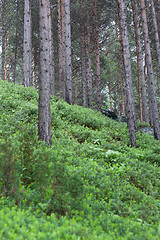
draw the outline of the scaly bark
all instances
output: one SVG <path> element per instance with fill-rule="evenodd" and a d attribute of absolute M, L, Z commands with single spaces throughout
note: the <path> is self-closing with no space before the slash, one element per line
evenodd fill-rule
<path fill-rule="evenodd" d="M 151 4 L 151 8 L 152 14 L 153 23 L 155 35 L 156 51 L 157 51 L 158 67 L 158 77 L 157 84 L 159 92 L 160 94 L 160 42 L 158 32 L 158 28 L 156 16 L 155 8 L 153 0 L 150 0 Z"/>
<path fill-rule="evenodd" d="M 32 36 L 31 23 L 31 5 L 30 0 L 25 0 L 24 5 L 24 31 L 23 48 L 23 83 L 25 87 L 29 87 L 31 85 L 32 81 L 32 39 L 31 34 Z"/>
<path fill-rule="evenodd" d="M 70 12 L 70 0 L 65 0 L 65 33 L 65 40 L 66 58 L 66 62 L 65 60 L 66 66 L 66 100 L 70 105 L 72 102 L 72 69 L 71 52 L 71 29 Z"/>
<path fill-rule="evenodd" d="M 40 26 L 40 69 L 39 90 L 39 97 L 38 114 L 38 118 L 39 122 L 38 127 L 39 140 L 44 141 L 49 144 L 51 144 L 51 126 L 50 105 L 50 49 L 49 42 L 50 38 L 49 33 L 49 23 L 50 5 L 50 1 L 48 0 L 39 0 L 39 6 Z"/>
<path fill-rule="evenodd" d="M 96 75 L 97 91 L 97 108 L 100 112 L 102 103 L 101 96 L 101 83 L 100 66 L 100 58 L 99 49 L 98 32 L 98 25 L 97 8 L 97 0 L 94 0 L 94 21 L 95 37 L 95 48 L 96 64 Z"/>
<path fill-rule="evenodd" d="M 89 108 L 93 109 L 93 104 L 92 87 L 92 75 L 91 71 L 92 67 L 91 55 L 90 42 L 90 26 L 89 17 L 88 4 L 87 2 L 87 7 L 86 11 L 87 15 L 86 32 L 86 59 L 87 75 L 87 88 L 88 104 Z"/>
<path fill-rule="evenodd" d="M 2 6 L 1 10 L 2 18 L 2 56 L 1 60 L 2 58 L 1 63 L 1 76 L 2 80 L 5 80 L 5 0 L 2 0 Z"/>
<path fill-rule="evenodd" d="M 85 47 L 85 36 L 84 21 L 84 17 L 83 4 L 83 0 L 80 0 L 80 14 L 81 22 L 80 20 L 81 32 L 81 67 L 82 83 L 82 103 L 85 108 L 87 106 L 86 101 L 86 64 Z"/>
<path fill-rule="evenodd" d="M 132 74 L 131 69 L 130 54 L 129 47 L 128 32 L 126 18 L 126 14 L 125 1 L 123 0 L 117 0 L 118 2 L 120 22 L 122 35 L 122 41 L 123 53 L 125 72 L 125 83 L 126 103 L 126 108 L 127 120 L 130 138 L 131 145 L 132 147 L 136 147 L 135 132 L 137 130 L 136 119 L 135 111 L 134 98 L 132 82 Z"/>

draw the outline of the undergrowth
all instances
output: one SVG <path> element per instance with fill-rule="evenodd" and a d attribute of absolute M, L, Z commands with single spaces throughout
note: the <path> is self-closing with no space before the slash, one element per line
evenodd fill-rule
<path fill-rule="evenodd" d="M 34 89 L 0 81 L 0 202 L 0 239 L 80 239 L 141 239 L 160 239 L 160 231 L 159 219 L 160 213 L 160 143 L 151 136 L 141 132 L 136 133 L 137 148 L 130 147 L 128 130 L 125 123 L 120 123 L 103 116 L 100 112 L 74 105 L 70 105 L 55 97 L 51 97 L 52 144 L 50 148 L 44 143 L 38 141 L 38 92 Z"/>

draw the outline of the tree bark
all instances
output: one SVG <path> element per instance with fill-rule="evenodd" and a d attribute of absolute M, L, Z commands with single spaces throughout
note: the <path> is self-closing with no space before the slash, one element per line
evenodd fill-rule
<path fill-rule="evenodd" d="M 65 14 L 66 12 L 65 19 L 65 40 L 66 58 L 66 62 L 65 60 L 66 66 L 66 100 L 70 105 L 72 102 L 72 70 L 71 53 L 71 29 L 70 12 L 70 0 L 65 0 Z"/>
<path fill-rule="evenodd" d="M 2 0 L 2 6 L 1 10 L 2 16 L 2 56 L 1 65 L 2 63 L 1 68 L 1 76 L 2 80 L 5 80 L 5 0 Z"/>
<path fill-rule="evenodd" d="M 156 14 L 156 16 L 158 28 L 159 42 L 160 40 L 160 0 L 153 0 L 154 2 Z"/>
<path fill-rule="evenodd" d="M 156 51 L 157 51 L 158 67 L 158 78 L 157 83 L 159 92 L 160 94 L 160 42 L 158 33 L 158 29 L 156 15 L 154 4 L 153 0 L 150 0 L 151 4 L 151 8 L 152 14 L 153 24 L 155 35 Z"/>
<path fill-rule="evenodd" d="M 23 83 L 25 87 L 29 87 L 31 85 L 32 81 L 32 41 L 31 18 L 31 5 L 30 0 L 25 0 L 24 5 L 24 31 L 23 48 Z"/>
<path fill-rule="evenodd" d="M 145 5 L 145 0 L 140 0 L 141 11 L 142 21 L 143 30 L 144 36 L 145 50 L 146 56 L 146 60 L 148 75 L 148 90 L 150 102 L 150 107 L 151 107 L 150 111 L 152 112 L 153 121 L 154 135 L 155 138 L 160 140 L 160 134 L 159 119 L 157 103 L 156 96 L 154 79 L 152 62 L 150 44 L 149 39 L 148 28 L 146 12 Z"/>
<path fill-rule="evenodd" d="M 51 126 L 50 105 L 50 47 L 49 43 L 50 39 L 49 32 L 49 23 L 50 5 L 50 1 L 48 0 L 39 0 L 39 6 L 40 26 L 40 69 L 39 90 L 39 96 L 38 117 L 39 121 L 38 128 L 39 140 L 44 141 L 50 145 L 51 143 Z"/>
<path fill-rule="evenodd" d="M 122 79 L 121 68 L 120 57 L 119 50 L 119 46 L 117 46 L 117 53 L 118 67 L 119 82 L 120 86 L 121 97 L 122 111 L 124 117 L 125 115 L 125 104 L 124 99 L 123 86 Z M 118 34 L 117 29 L 116 27 L 116 31 L 117 43 L 119 41 L 118 38 Z"/>
<path fill-rule="evenodd" d="M 8 76 L 7 77 L 9 83 L 10 81 L 10 77 L 11 63 L 11 20 L 10 5 L 10 1 L 8 4 L 8 10 L 9 20 L 9 24 L 8 29 L 9 27 L 8 42 L 8 65 L 7 63 L 8 67 L 8 71 L 6 72 L 8 72 Z"/>
<path fill-rule="evenodd" d="M 86 59 L 87 75 L 87 88 L 88 104 L 89 108 L 93 109 L 93 104 L 92 87 L 92 75 L 91 71 L 92 67 L 91 55 L 90 44 L 90 26 L 89 17 L 88 4 L 87 2 L 87 7 L 86 11 L 87 15 L 86 32 L 87 30 L 86 37 Z"/>
<path fill-rule="evenodd" d="M 87 106 L 86 101 L 86 64 L 85 47 L 85 36 L 84 19 L 83 4 L 83 0 L 80 0 L 80 14 L 81 22 L 80 20 L 81 30 L 81 38 L 80 36 L 81 40 L 81 67 L 82 83 L 82 103 L 85 108 Z"/>
<path fill-rule="evenodd" d="M 65 39 L 66 31 L 65 26 L 66 28 L 65 23 L 65 0 L 61 0 L 61 39 L 62 55 L 62 94 L 64 101 L 66 98 L 66 50 Z"/>
<path fill-rule="evenodd" d="M 49 22 L 49 39 L 50 55 L 50 91 L 52 95 L 55 95 L 55 73 L 54 58 L 54 53 L 53 40 L 52 25 L 52 13 L 51 6 L 48 7 L 50 7 Z"/>
<path fill-rule="evenodd" d="M 17 55 L 18 41 L 18 19 L 20 18 L 17 18 L 16 23 L 16 31 L 15 35 L 14 50 L 14 62 L 13 77 L 13 81 L 15 84 L 16 80 L 16 75 L 17 61 Z M 19 13 L 19 1 L 17 1 L 16 10 L 16 14 L 18 17 Z"/>
<path fill-rule="evenodd" d="M 63 93 L 62 86 L 62 26 L 61 11 L 61 0 L 58 0 L 57 5 L 57 15 L 58 15 L 57 19 L 58 35 L 58 67 L 59 77 L 58 75 L 59 81 L 59 89 L 61 98 L 63 98 L 62 91 Z"/>
<path fill-rule="evenodd" d="M 127 120 L 130 138 L 131 145 L 132 147 L 136 147 L 135 132 L 137 130 L 136 119 L 134 102 L 134 98 L 132 82 L 132 76 L 131 69 L 130 54 L 129 47 L 128 32 L 126 18 L 126 14 L 125 1 L 123 0 L 116 0 L 118 1 L 119 11 L 120 22 L 122 35 L 122 41 L 123 53 L 125 72 L 125 87 L 126 101 L 127 105 L 126 108 Z"/>
<path fill-rule="evenodd" d="M 97 91 L 97 108 L 100 112 L 102 103 L 101 98 L 101 83 L 100 66 L 99 46 L 98 35 L 98 26 L 97 9 L 97 0 L 94 0 L 94 21 L 95 37 L 95 48 L 96 64 L 96 75 Z"/>

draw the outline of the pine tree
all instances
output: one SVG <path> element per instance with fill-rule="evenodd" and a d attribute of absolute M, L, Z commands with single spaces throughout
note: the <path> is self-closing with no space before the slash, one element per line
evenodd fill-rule
<path fill-rule="evenodd" d="M 49 144 L 51 144 L 51 126 L 50 105 L 50 47 L 49 43 L 50 39 L 49 26 L 50 26 L 49 22 L 50 8 L 50 1 L 48 0 L 39 0 L 39 4 L 40 28 L 40 69 L 39 90 L 39 97 L 38 114 L 38 118 L 39 122 L 38 127 L 39 140 L 44 141 Z"/>

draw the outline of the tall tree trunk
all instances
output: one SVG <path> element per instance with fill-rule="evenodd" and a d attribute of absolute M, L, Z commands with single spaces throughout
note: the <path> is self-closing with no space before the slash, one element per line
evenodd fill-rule
<path fill-rule="evenodd" d="M 127 120 L 130 138 L 131 145 L 132 147 L 136 147 L 135 132 L 137 130 L 136 119 L 134 101 L 133 89 L 132 82 L 132 76 L 131 69 L 130 54 L 129 47 L 128 32 L 126 18 L 126 14 L 125 1 L 123 0 L 117 0 L 119 5 L 119 14 L 121 27 L 122 35 L 122 41 L 123 53 L 125 72 L 125 85 L 126 101 L 127 105 L 126 108 Z"/>
<path fill-rule="evenodd" d="M 91 71 L 92 67 L 91 55 L 90 42 L 90 25 L 89 18 L 88 3 L 87 4 L 87 24 L 86 29 L 87 27 L 86 31 L 87 29 L 86 38 L 86 54 L 87 62 L 86 60 L 87 70 L 87 88 L 88 104 L 89 108 L 93 109 L 93 105 L 92 88 L 92 75 Z"/>
<path fill-rule="evenodd" d="M 83 2 L 83 0 L 80 0 L 80 14 L 81 22 L 80 20 L 81 30 L 81 67 L 82 83 L 82 103 L 85 108 L 87 104 L 86 103 L 86 64 L 85 47 L 85 36 L 84 19 Z"/>
<path fill-rule="evenodd" d="M 25 87 L 29 87 L 31 85 L 32 81 L 32 48 L 31 25 L 31 5 L 30 0 L 25 0 L 24 5 L 24 31 L 23 48 L 23 83 Z"/>
<path fill-rule="evenodd" d="M 156 14 L 156 16 L 158 28 L 159 42 L 160 40 L 160 0 L 153 0 L 154 2 Z"/>
<path fill-rule="evenodd" d="M 7 49 L 7 35 L 5 32 L 5 48 L 4 52 L 5 54 L 5 58 L 4 71 L 4 79 L 6 82 L 7 78 L 7 53 L 6 55 Z"/>
<path fill-rule="evenodd" d="M 121 96 L 122 110 L 123 116 L 125 116 L 125 104 L 124 99 L 123 86 L 122 79 L 121 68 L 120 57 L 119 50 L 119 46 L 117 46 L 117 53 L 118 67 L 118 72 L 119 80 L 120 88 Z M 116 27 L 116 31 L 117 43 L 119 41 L 118 38 L 118 34 L 117 29 Z"/>
<path fill-rule="evenodd" d="M 148 74 L 148 94 L 149 92 L 150 105 L 152 109 L 149 110 L 153 112 L 152 113 L 153 121 L 154 135 L 155 138 L 160 140 L 160 134 L 159 119 L 157 103 L 156 96 L 154 79 L 152 62 L 150 46 L 148 31 L 147 17 L 146 14 L 145 4 L 145 0 L 140 0 L 141 11 L 142 21 L 143 30 L 144 36 L 145 49 L 146 57 L 147 68 Z"/>
<path fill-rule="evenodd" d="M 55 95 L 55 74 L 54 59 L 54 52 L 53 41 L 52 26 L 52 14 L 51 5 L 50 7 L 49 22 L 49 39 L 50 55 L 50 91 L 52 95 Z"/>
<path fill-rule="evenodd" d="M 97 91 L 97 107 L 100 112 L 101 108 L 101 104 L 102 106 L 101 97 L 101 83 L 100 66 L 100 58 L 99 49 L 98 32 L 98 26 L 97 9 L 97 0 L 94 0 L 94 21 L 95 37 L 95 47 L 96 63 L 96 75 Z"/>
<path fill-rule="evenodd" d="M 1 62 L 2 66 L 1 64 L 1 76 L 2 80 L 5 80 L 5 0 L 2 0 L 2 6 L 1 10 L 2 18 L 2 56 L 1 60 L 2 58 Z"/>
<path fill-rule="evenodd" d="M 154 4 L 153 0 L 150 0 L 151 4 L 152 16 L 154 29 L 155 35 L 156 51 L 157 51 L 158 67 L 159 67 L 158 70 L 158 85 L 157 83 L 159 92 L 160 94 L 160 42 L 158 33 L 158 29 L 156 15 Z"/>
<path fill-rule="evenodd" d="M 62 91 L 63 93 L 62 86 L 62 26 L 61 11 L 61 0 L 58 0 L 57 5 L 57 13 L 58 17 L 57 19 L 58 35 L 58 68 L 59 76 L 58 74 L 59 82 L 59 89 L 61 98 L 63 98 Z"/>
<path fill-rule="evenodd" d="M 7 63 L 8 67 L 8 72 L 7 70 L 8 74 L 7 79 L 8 77 L 8 82 L 10 82 L 10 77 L 11 63 L 11 20 L 10 5 L 10 1 L 8 4 L 8 10 L 9 20 L 9 24 L 8 29 L 9 27 L 8 42 L 8 65 Z"/>
<path fill-rule="evenodd" d="M 66 98 L 66 50 L 65 46 L 66 48 L 65 41 L 66 31 L 65 26 L 66 28 L 65 23 L 65 0 L 61 0 L 61 37 L 62 53 L 62 94 L 64 101 Z"/>
<path fill-rule="evenodd" d="M 14 50 L 14 62 L 13 77 L 13 81 L 15 84 L 16 80 L 16 75 L 17 61 L 17 55 L 18 41 L 18 22 L 19 18 L 17 18 L 16 23 L 16 31 L 15 35 Z M 16 14 L 18 17 L 19 13 L 19 1 L 17 1 L 16 4 L 17 4 L 16 7 Z"/>
<path fill-rule="evenodd" d="M 38 117 L 39 121 L 38 128 L 39 140 L 44 141 L 49 144 L 51 144 L 51 126 L 50 105 L 50 47 L 49 43 L 50 39 L 49 32 L 49 23 L 50 5 L 50 1 L 48 0 L 39 0 L 39 6 L 40 26 L 40 69 L 39 90 L 39 96 Z"/>
<path fill-rule="evenodd" d="M 143 61 L 144 61 L 142 53 L 142 46 L 140 36 L 140 29 L 138 17 L 138 11 L 137 4 L 136 0 L 131 0 L 133 12 L 134 21 L 135 35 L 136 43 L 137 59 L 138 77 L 140 76 L 141 80 L 141 84 L 140 83 L 140 78 L 138 82 L 139 95 L 139 99 L 141 98 L 140 94 L 141 92 L 141 88 L 142 86 L 142 101 L 143 109 L 142 107 L 143 116 L 143 120 L 147 123 L 149 123 L 149 115 L 147 105 L 147 99 L 146 88 L 146 84 L 144 70 Z M 141 105 L 141 101 L 139 101 L 139 105 Z M 141 117 L 141 112 L 140 113 L 140 119 Z M 141 85 L 141 87 L 139 86 Z M 141 111 L 141 107 L 140 110 Z"/>
<path fill-rule="evenodd" d="M 65 14 L 66 12 L 65 18 L 66 22 L 65 20 L 65 39 L 66 57 L 66 100 L 70 105 L 72 102 L 72 71 L 71 54 L 71 29 L 70 12 L 70 0 L 65 0 Z"/>

